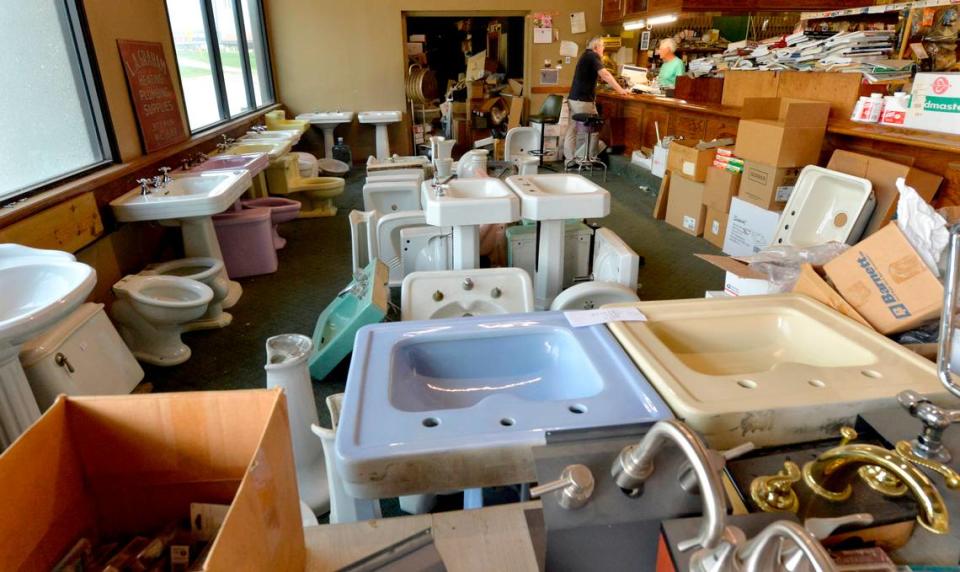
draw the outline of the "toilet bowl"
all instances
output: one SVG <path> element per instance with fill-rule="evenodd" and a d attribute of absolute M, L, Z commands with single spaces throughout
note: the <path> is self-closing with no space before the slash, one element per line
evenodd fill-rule
<path fill-rule="evenodd" d="M 183 325 L 183 331 L 190 331 L 221 328 L 229 325 L 232 321 L 232 315 L 223 311 L 222 303 L 229 291 L 229 284 L 222 271 L 224 264 L 221 260 L 210 257 L 195 257 L 182 259 L 150 265 L 138 275 L 143 276 L 171 276 L 191 279 L 203 283 L 213 291 L 213 299 L 208 303 L 206 312 L 199 318 Z"/>
<path fill-rule="evenodd" d="M 186 278 L 173 276 L 147 276 L 131 275 L 123 278 L 112 287 L 117 299 L 111 309 L 110 313 L 124 341 L 138 359 L 146 363 L 161 366 L 179 365 L 191 357 L 191 349 L 182 342 L 180 335 L 186 323 L 201 317 L 214 297 L 213 291 L 203 283 Z"/>
<path fill-rule="evenodd" d="M 299 172 L 296 158 L 288 155 L 275 162 L 265 171 L 269 194 L 286 196 L 301 203 L 302 207 L 298 218 L 315 218 L 336 216 L 337 209 L 333 203 L 333 198 L 343 193 L 346 181 L 338 177 L 302 177 Z"/>
<path fill-rule="evenodd" d="M 266 208 L 270 210 L 271 215 L 273 242 L 275 248 L 279 250 L 285 247 L 287 241 L 278 233 L 278 225 L 287 222 L 297 219 L 302 205 L 297 201 L 290 199 L 286 199 L 279 197 L 265 197 L 267 198 L 250 199 L 241 201 L 243 208 Z"/>
<path fill-rule="evenodd" d="M 344 177 L 350 172 L 350 166 L 346 163 L 336 159 L 326 158 L 318 160 L 318 166 L 319 174 L 325 176 Z"/>
<path fill-rule="evenodd" d="M 300 176 L 304 178 L 319 176 L 319 160 L 312 154 L 305 152 L 290 152 L 290 155 L 294 156 L 297 160 L 298 168 Z"/>
<path fill-rule="evenodd" d="M 265 208 L 251 208 L 238 211 L 230 211 L 212 216 L 227 273 L 230 278 L 236 278 L 273 273 L 277 270 L 278 263 L 273 234 L 271 211 Z"/>

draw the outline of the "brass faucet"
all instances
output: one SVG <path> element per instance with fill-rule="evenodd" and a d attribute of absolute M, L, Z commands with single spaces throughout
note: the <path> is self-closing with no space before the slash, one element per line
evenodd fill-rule
<path fill-rule="evenodd" d="M 852 493 L 851 480 L 857 475 L 876 491 L 888 496 L 901 496 L 908 493 L 913 497 L 919 508 L 917 519 L 921 526 L 936 534 L 946 534 L 949 529 L 948 513 L 942 497 L 928 477 L 919 469 L 918 465 L 934 470 L 944 476 L 949 488 L 960 488 L 960 476 L 949 468 L 936 462 L 919 458 L 913 454 L 909 443 L 905 441 L 898 442 L 894 451 L 879 446 L 860 443 L 849 444 L 849 440 L 856 439 L 856 432 L 846 426 L 842 431 L 844 437 L 840 444 L 820 454 L 816 460 L 806 463 L 802 469 L 804 481 L 816 495 L 833 502 L 840 502 L 848 499 Z"/>

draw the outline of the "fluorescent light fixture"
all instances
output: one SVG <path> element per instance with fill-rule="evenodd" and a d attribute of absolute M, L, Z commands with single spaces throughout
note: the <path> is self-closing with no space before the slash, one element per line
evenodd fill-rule
<path fill-rule="evenodd" d="M 645 24 L 644 20 L 634 20 L 632 21 L 624 22 L 623 27 L 624 30 L 636 30 L 644 28 Z"/>
<path fill-rule="evenodd" d="M 671 23 L 677 21 L 678 16 L 674 14 L 670 14 L 668 15 L 652 17 L 647 19 L 647 25 L 652 26 L 663 24 Z"/>

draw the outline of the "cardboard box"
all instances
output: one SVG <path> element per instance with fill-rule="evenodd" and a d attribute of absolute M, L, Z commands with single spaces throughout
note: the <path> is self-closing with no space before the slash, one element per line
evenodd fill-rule
<path fill-rule="evenodd" d="M 730 203 L 733 197 L 737 196 L 740 186 L 741 174 L 714 167 L 708 169 L 705 185 L 703 203 L 710 209 L 725 213 L 729 211 Z"/>
<path fill-rule="evenodd" d="M 661 184 L 659 190 L 655 203 L 653 211 L 653 218 L 657 220 L 664 220 L 666 217 L 666 212 L 669 196 L 669 188 L 671 177 L 670 173 L 666 172 L 661 180 Z"/>
<path fill-rule="evenodd" d="M 782 210 L 788 200 L 799 175 L 800 169 L 791 167 L 778 167 L 746 160 L 737 196 L 741 199 L 766 210 Z"/>
<path fill-rule="evenodd" d="M 868 327 L 873 327 L 829 284 L 820 275 L 810 264 L 802 264 L 800 268 L 800 274 L 792 290 L 793 292 L 805 295 Z"/>
<path fill-rule="evenodd" d="M 664 177 L 667 170 L 669 155 L 669 147 L 665 147 L 659 144 L 655 145 L 653 150 L 651 174 L 656 177 Z"/>
<path fill-rule="evenodd" d="M 666 214 L 666 222 L 693 236 L 702 236 L 705 222 L 706 208 L 703 204 L 704 185 L 686 178 L 677 176 L 675 172 L 671 171 L 671 176 Z"/>
<path fill-rule="evenodd" d="M 729 215 L 725 212 L 718 211 L 710 207 L 707 207 L 705 218 L 705 222 L 703 236 L 705 240 L 717 247 L 722 249 L 724 242 Z"/>
<path fill-rule="evenodd" d="M 732 200 L 722 252 L 732 256 L 747 256 L 755 254 L 770 245 L 779 223 L 780 212 L 766 210 L 736 197 Z"/>
<path fill-rule="evenodd" d="M 910 101 L 904 121 L 904 127 L 948 133 L 960 134 L 960 73 L 919 73 L 914 78 Z"/>
<path fill-rule="evenodd" d="M 49 570 L 84 535 L 94 540 L 154 533 L 169 523 L 190 518 L 190 503 L 198 502 L 231 505 L 207 558 L 204 570 L 304 570 L 306 555 L 285 397 L 280 389 L 82 397 L 61 397 L 0 458 L 0 486 L 4 492 L 4 516 L 0 520 L 0 570 Z"/>
<path fill-rule="evenodd" d="M 767 279 L 766 275 L 750 268 L 748 264 L 735 258 L 715 255 L 694 254 L 698 257 L 721 269 L 726 270 L 724 288 L 724 292 L 731 296 L 765 295 L 777 292 L 775 286 Z"/>
<path fill-rule="evenodd" d="M 798 167 L 818 163 L 830 108 L 829 102 L 784 98 L 746 98 L 743 103 L 736 141 L 735 154 L 743 159 L 780 167 Z"/>
<path fill-rule="evenodd" d="M 886 225 L 895 216 L 899 193 L 895 185 L 897 178 L 905 178 L 907 185 L 913 187 L 924 200 L 929 202 L 933 199 L 943 180 L 941 176 L 916 169 L 909 165 L 844 150 L 837 150 L 832 155 L 827 168 L 870 180 L 878 203 L 862 237 L 867 237 Z"/>
<path fill-rule="evenodd" d="M 716 148 L 704 149 L 695 148 L 698 143 L 683 140 L 671 142 L 670 151 L 668 156 L 667 167 L 673 173 L 697 182 L 705 181 L 708 167 L 712 164 L 716 153 Z"/>
<path fill-rule="evenodd" d="M 942 307 L 943 287 L 913 248 L 895 223 L 891 223 L 854 246 L 824 266 L 825 273 L 845 300 L 879 332 L 885 334 L 898 333 L 915 327 L 938 316 Z"/>

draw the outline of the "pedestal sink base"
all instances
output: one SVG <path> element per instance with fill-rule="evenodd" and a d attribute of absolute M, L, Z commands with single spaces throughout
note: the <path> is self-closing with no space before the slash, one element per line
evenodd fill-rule
<path fill-rule="evenodd" d="M 40 411 L 24 372 L 18 359 L 19 347 L 0 349 L 0 450 L 5 449 L 40 416 Z"/>
<path fill-rule="evenodd" d="M 565 228 L 565 220 L 546 220 L 538 223 L 538 256 L 534 282 L 535 286 L 535 307 L 539 310 L 549 309 L 553 299 L 561 292 L 564 272 Z"/>
<path fill-rule="evenodd" d="M 324 141 L 324 158 L 333 158 L 332 149 L 334 142 L 334 134 L 335 126 L 330 126 L 328 127 L 323 127 L 322 129 Z"/>
<path fill-rule="evenodd" d="M 212 257 L 222 261 L 223 257 L 211 217 L 202 217 L 183 219 L 179 221 L 183 239 L 184 249 L 186 257 Z M 222 275 L 229 285 L 228 293 L 221 304 L 224 309 L 228 309 L 235 305 L 242 294 L 242 287 L 238 282 L 229 279 L 224 268 Z"/>
<path fill-rule="evenodd" d="M 454 270 L 467 270 L 479 268 L 479 227 L 476 225 L 453 226 L 453 266 Z"/>
<path fill-rule="evenodd" d="M 387 126 L 384 122 L 380 124 L 376 124 L 376 155 L 378 160 L 384 160 L 390 157 L 389 140 Z"/>

